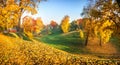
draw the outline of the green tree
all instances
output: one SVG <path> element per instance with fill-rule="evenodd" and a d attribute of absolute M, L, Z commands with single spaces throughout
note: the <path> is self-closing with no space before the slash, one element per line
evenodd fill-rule
<path fill-rule="evenodd" d="M 74 31 L 77 30 L 78 26 L 77 25 L 77 20 L 76 22 L 75 20 L 71 22 L 70 25 L 70 31 Z"/>

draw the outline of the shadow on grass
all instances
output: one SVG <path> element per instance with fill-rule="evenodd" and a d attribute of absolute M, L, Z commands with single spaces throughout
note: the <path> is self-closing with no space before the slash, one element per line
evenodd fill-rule
<path fill-rule="evenodd" d="M 110 41 L 111 43 L 112 41 L 112 45 L 113 43 L 119 52 L 120 52 L 120 39 L 116 37 L 112 37 Z"/>
<path fill-rule="evenodd" d="M 19 33 L 13 33 L 19 37 L 20 37 L 24 40 L 31 41 L 33 41 L 23 33 L 22 32 L 20 36 Z M 4 35 L 12 37 L 16 38 L 15 37 L 13 34 L 8 33 L 4 33 Z"/>

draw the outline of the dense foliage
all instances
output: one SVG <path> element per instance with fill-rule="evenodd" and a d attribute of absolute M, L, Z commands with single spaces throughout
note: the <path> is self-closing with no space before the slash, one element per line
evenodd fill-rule
<path fill-rule="evenodd" d="M 22 22 L 23 31 L 27 36 L 28 34 L 28 37 L 32 38 L 33 36 L 33 34 L 39 34 L 42 29 L 43 29 L 44 25 L 41 19 L 42 18 L 38 18 L 35 20 L 31 17 L 27 16 L 23 18 L 23 24 Z"/>
<path fill-rule="evenodd" d="M 84 18 L 84 19 L 88 19 L 83 21 L 85 21 L 84 29 L 85 27 L 86 33 L 85 31 L 86 35 L 86 44 L 89 42 L 87 42 L 89 37 L 92 35 L 92 37 L 96 37 L 96 35 L 99 39 L 100 37 L 100 46 L 102 42 L 103 43 L 104 43 L 108 42 L 113 34 L 114 32 L 115 34 L 115 35 L 119 36 L 119 32 L 118 31 L 120 27 L 119 20 L 120 22 L 120 15 L 119 17 L 120 12 L 119 14 L 120 9 L 116 1 L 117 0 L 95 0 L 91 1 L 93 0 L 88 0 L 90 4 L 89 4 L 83 9 L 83 13 L 82 14 Z M 87 23 L 87 27 L 86 25 Z"/>

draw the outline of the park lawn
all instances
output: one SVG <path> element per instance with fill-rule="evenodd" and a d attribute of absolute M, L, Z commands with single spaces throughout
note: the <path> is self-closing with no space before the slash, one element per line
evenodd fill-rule
<path fill-rule="evenodd" d="M 44 43 L 56 48 L 70 53 L 77 54 L 82 54 L 80 53 L 84 54 L 85 52 L 85 54 L 90 52 L 86 50 L 88 49 L 84 48 L 85 47 L 83 43 L 85 43 L 82 41 L 84 40 L 79 37 L 79 32 L 74 31 L 74 32 L 62 34 L 52 34 L 41 37 L 35 37 L 35 39 L 41 42 L 45 42 Z"/>
<path fill-rule="evenodd" d="M 69 33 L 62 33 L 62 34 L 50 34 L 50 35 L 46 35 L 41 37 L 35 37 L 35 39 L 48 45 L 50 45 L 50 46 L 73 54 L 91 55 L 91 56 L 98 56 L 98 57 L 102 57 L 102 58 L 112 58 L 115 57 L 116 58 L 119 55 L 117 54 L 117 56 L 110 55 L 108 54 L 108 57 L 106 53 L 101 53 L 99 54 L 99 53 L 95 53 L 100 51 L 101 52 L 101 51 L 104 52 L 104 51 L 106 52 L 109 52 L 110 54 L 114 53 L 114 52 L 111 52 L 114 51 L 114 50 L 111 49 L 115 49 L 116 52 L 116 49 L 117 49 L 117 52 L 119 52 L 120 51 L 120 47 L 119 46 L 120 46 L 119 42 L 118 41 L 120 41 L 118 39 L 115 38 L 111 38 L 111 41 L 110 41 L 111 43 L 106 43 L 105 45 L 103 44 L 104 46 L 103 47 L 97 46 L 96 47 L 95 46 L 91 46 L 91 47 L 95 47 L 95 48 L 92 48 L 93 52 L 89 50 L 89 48 L 86 47 L 84 44 L 84 39 L 82 39 L 79 37 L 79 32 L 76 31 L 70 32 Z M 98 49 L 98 51 L 94 52 L 94 50 L 97 50 Z M 110 50 L 112 50 L 110 53 Z M 112 45 L 114 45 L 113 47 Z M 108 48 L 107 46 L 109 46 Z M 97 49 L 96 47 L 98 47 Z M 106 51 L 105 51 L 106 48 Z M 107 45 L 105 46 L 105 45 Z M 98 43 L 98 42 L 97 43 Z M 114 47 L 115 46 L 115 47 Z M 105 55 L 105 56 L 104 56 Z"/>

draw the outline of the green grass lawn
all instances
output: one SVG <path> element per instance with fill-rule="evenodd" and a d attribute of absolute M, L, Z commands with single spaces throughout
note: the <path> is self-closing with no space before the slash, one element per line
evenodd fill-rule
<path fill-rule="evenodd" d="M 75 32 L 71 33 L 66 34 L 68 33 L 62 34 L 54 34 L 48 35 L 41 37 L 36 37 L 35 39 L 37 40 L 45 43 L 56 48 L 67 52 L 75 54 L 73 53 L 78 54 L 83 53 L 81 54 L 85 53 L 89 53 L 86 48 L 82 48 L 84 47 L 83 40 L 79 37 L 79 33 L 77 32 L 73 33 Z"/>
<path fill-rule="evenodd" d="M 45 35 L 41 37 L 35 37 L 35 39 L 39 41 L 49 45 L 55 48 L 68 52 L 74 54 L 80 54 L 87 55 L 98 56 L 103 58 L 104 57 L 105 59 L 105 56 L 101 54 L 99 54 L 89 51 L 89 49 L 85 47 L 84 42 L 84 40 L 79 37 L 79 32 L 77 32 L 73 31 L 75 32 L 63 33 L 59 34 L 55 34 Z M 115 46 L 118 50 L 119 52 L 120 50 L 120 45 L 118 41 L 120 41 L 118 39 L 114 38 L 112 38 L 110 42 L 114 45 L 115 45 Z"/>
<path fill-rule="evenodd" d="M 110 41 L 111 43 L 112 41 L 112 45 L 113 43 L 119 52 L 120 50 L 120 39 L 116 38 L 117 37 L 112 37 Z"/>

